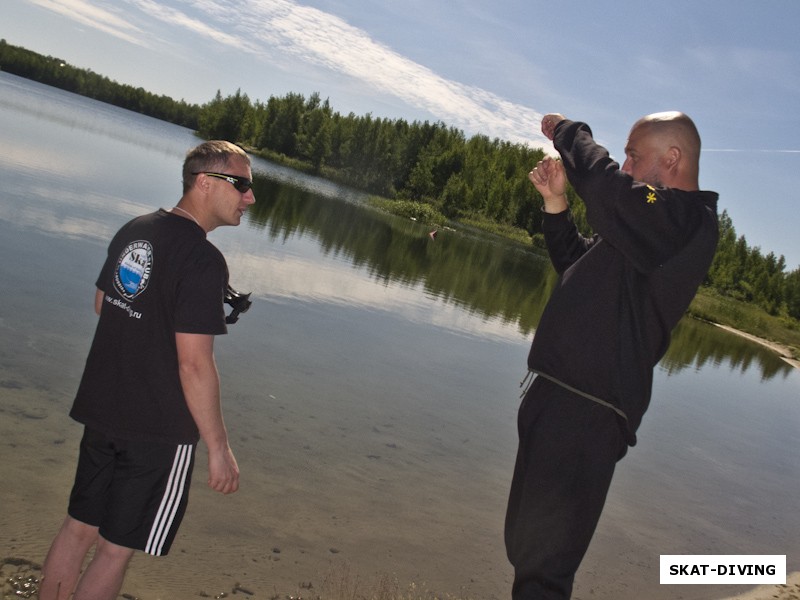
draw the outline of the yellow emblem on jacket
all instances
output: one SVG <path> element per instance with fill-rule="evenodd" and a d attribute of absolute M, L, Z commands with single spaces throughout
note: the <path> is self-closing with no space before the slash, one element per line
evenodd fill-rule
<path fill-rule="evenodd" d="M 657 199 L 654 186 L 648 185 L 646 186 L 649 190 L 650 190 L 646 197 L 646 200 L 648 204 L 652 204 L 656 202 Z"/>

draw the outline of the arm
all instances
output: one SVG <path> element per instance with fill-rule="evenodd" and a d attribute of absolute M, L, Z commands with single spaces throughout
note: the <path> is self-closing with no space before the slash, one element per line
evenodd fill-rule
<path fill-rule="evenodd" d="M 213 353 L 214 335 L 176 333 L 176 341 L 179 365 L 179 373 L 187 405 L 193 417 L 202 438 L 208 449 L 209 486 L 216 491 L 226 494 L 236 492 L 239 486 L 239 471 L 237 463 L 229 445 L 221 407 L 219 379 Z"/>
<path fill-rule="evenodd" d="M 542 227 L 551 261 L 556 271 L 562 273 L 585 253 L 595 240 L 582 237 L 572 220 L 566 193 L 566 173 L 562 162 L 548 157 L 538 163 L 528 176 L 530 180 L 542 196 L 544 204 L 543 209 L 544 215 Z M 551 140 L 555 126 L 564 117 L 560 115 L 547 115 L 542 122 L 542 131 Z"/>
<path fill-rule="evenodd" d="M 96 290 L 94 302 L 94 307 L 95 311 L 98 316 L 100 315 L 103 301 L 105 295 L 103 291 L 98 288 Z"/>

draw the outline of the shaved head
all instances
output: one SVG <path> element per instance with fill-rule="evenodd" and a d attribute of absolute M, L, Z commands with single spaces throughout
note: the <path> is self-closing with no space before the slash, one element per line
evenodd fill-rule
<path fill-rule="evenodd" d="M 686 114 L 675 111 L 650 114 L 638 120 L 631 129 L 625 153 L 634 159 L 626 170 L 639 180 L 654 184 L 674 186 L 683 189 L 696 189 L 699 172 L 699 162 L 701 143 L 698 131 L 694 123 Z M 650 160 L 649 164 L 641 167 L 644 171 L 635 172 L 635 161 L 640 158 Z"/>
<path fill-rule="evenodd" d="M 650 114 L 642 118 L 634 124 L 633 129 L 640 127 L 647 127 L 652 135 L 668 146 L 677 146 L 690 161 L 699 162 L 701 143 L 698 131 L 692 119 L 683 113 L 675 111 L 668 111 Z"/>

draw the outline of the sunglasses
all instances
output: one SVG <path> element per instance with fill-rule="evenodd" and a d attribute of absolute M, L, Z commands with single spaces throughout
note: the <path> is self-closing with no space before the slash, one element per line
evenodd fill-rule
<path fill-rule="evenodd" d="M 225 180 L 234 186 L 237 191 L 243 194 L 250 190 L 253 184 L 252 180 L 243 177 L 220 173 L 210 172 L 194 172 L 193 175 L 204 174 L 208 176 L 220 178 Z"/>

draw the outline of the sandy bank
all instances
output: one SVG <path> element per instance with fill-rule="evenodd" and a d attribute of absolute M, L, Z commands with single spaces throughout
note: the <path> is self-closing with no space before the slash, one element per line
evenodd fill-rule
<path fill-rule="evenodd" d="M 784 345 L 761 338 L 726 325 L 722 325 L 717 323 L 711 323 L 716 326 L 768 348 L 779 355 L 784 361 L 796 368 L 800 369 L 800 361 L 793 358 L 790 348 Z"/>

